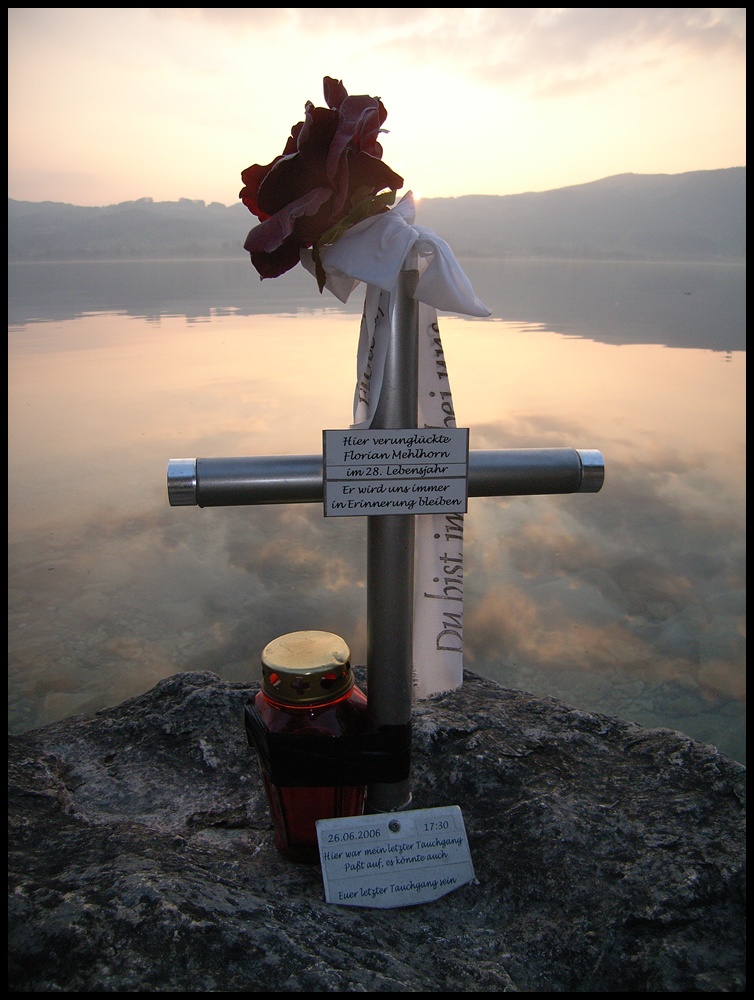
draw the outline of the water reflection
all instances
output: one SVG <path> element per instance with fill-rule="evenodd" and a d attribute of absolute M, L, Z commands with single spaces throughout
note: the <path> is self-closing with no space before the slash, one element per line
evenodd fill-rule
<path fill-rule="evenodd" d="M 480 259 L 462 261 L 475 289 L 497 319 L 537 323 L 559 332 L 615 344 L 648 343 L 729 351 L 745 349 L 745 265 L 741 263 L 702 263 L 586 261 L 505 261 Z M 17 263 L 9 265 L 9 324 L 14 325 L 49 319 L 69 319 L 89 313 L 107 311 L 155 321 L 166 315 L 181 315 L 197 321 L 226 311 L 246 315 L 327 309 L 360 313 L 364 298 L 356 293 L 345 307 L 329 296 L 320 296 L 310 276 L 300 267 L 273 281 L 260 281 L 246 258 L 232 260 L 176 261 Z"/>
<path fill-rule="evenodd" d="M 201 510 L 167 507 L 164 473 L 168 457 L 319 452 L 322 427 L 346 426 L 350 417 L 358 326 L 353 310 L 328 307 L 308 288 L 309 305 L 284 315 L 217 307 L 222 292 L 209 293 L 206 317 L 181 300 L 157 297 L 148 314 L 98 312 L 88 289 L 56 315 L 13 326 L 9 334 L 10 726 L 15 731 L 116 703 L 179 669 L 211 669 L 230 679 L 249 680 L 263 645 L 280 632 L 314 626 L 346 636 L 359 663 L 365 659 L 365 524 L 360 518 L 325 519 L 317 506 Z M 570 301 L 574 329 L 556 333 L 532 322 L 440 318 L 459 422 L 471 428 L 471 448 L 566 446 L 599 448 L 606 457 L 606 483 L 600 495 L 471 500 L 466 526 L 466 665 L 503 683 L 649 724 L 681 729 L 744 760 L 744 354 L 640 345 L 641 323 L 623 346 L 589 339 L 589 297 L 582 301 L 581 339 L 573 336 L 580 308 Z M 468 271 L 485 300 L 484 275 Z M 655 330 L 660 343 L 681 323 Z M 11 316 L 30 311 L 11 302 Z M 110 303 L 113 288 L 96 293 Z"/>

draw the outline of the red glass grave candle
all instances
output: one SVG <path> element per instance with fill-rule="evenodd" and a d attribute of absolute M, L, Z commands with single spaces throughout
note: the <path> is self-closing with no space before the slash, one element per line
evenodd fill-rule
<path fill-rule="evenodd" d="M 252 702 L 266 734 L 286 734 L 297 738 L 284 745 L 284 751 L 292 745 L 300 763 L 307 755 L 306 737 L 334 737 L 365 732 L 367 727 L 365 696 L 355 683 L 350 663 L 350 649 L 341 638 L 329 632 L 302 631 L 287 634 L 271 641 L 261 653 L 262 685 Z M 265 754 L 260 752 L 260 768 L 273 822 L 276 848 L 291 860 L 314 863 L 319 860 L 315 822 L 320 819 L 363 814 L 366 786 L 318 783 L 317 753 L 313 752 L 306 784 L 288 784 L 285 778 L 273 780 L 276 746 L 273 737 Z"/>

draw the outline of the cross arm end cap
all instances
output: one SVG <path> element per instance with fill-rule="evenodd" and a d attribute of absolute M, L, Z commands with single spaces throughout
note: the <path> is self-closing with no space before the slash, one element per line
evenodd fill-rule
<path fill-rule="evenodd" d="M 170 459 L 168 463 L 167 480 L 169 506 L 195 506 L 197 502 L 197 461 L 194 457 L 190 459 Z"/>

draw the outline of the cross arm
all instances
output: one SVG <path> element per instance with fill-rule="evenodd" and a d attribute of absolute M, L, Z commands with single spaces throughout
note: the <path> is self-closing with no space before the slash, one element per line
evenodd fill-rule
<path fill-rule="evenodd" d="M 320 455 L 285 456 L 171 459 L 168 465 L 168 497 L 171 506 L 195 506 L 204 507 L 324 502 L 323 459 Z M 604 480 L 604 462 L 600 451 L 589 449 L 557 448 L 486 450 L 469 451 L 469 497 L 512 496 L 599 492 Z"/>

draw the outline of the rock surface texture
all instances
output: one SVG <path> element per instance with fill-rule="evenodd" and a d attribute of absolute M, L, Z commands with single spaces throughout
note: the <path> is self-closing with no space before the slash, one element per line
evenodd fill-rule
<path fill-rule="evenodd" d="M 412 782 L 415 807 L 460 805 L 478 880 L 430 904 L 382 911 L 325 904 L 320 867 L 293 865 L 276 852 L 255 756 L 248 746 L 243 720 L 244 703 L 255 687 L 222 681 L 212 673 L 177 674 L 121 706 L 10 738 L 9 988 L 10 992 L 744 992 L 745 986 L 745 767 L 675 731 L 648 729 L 507 689 L 469 673 L 462 689 L 416 705 Z"/>

